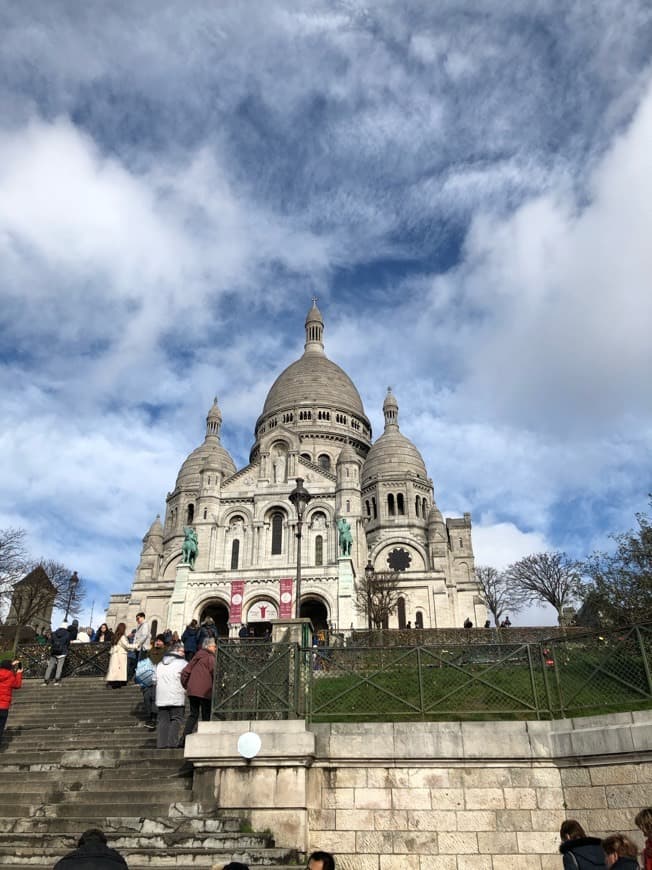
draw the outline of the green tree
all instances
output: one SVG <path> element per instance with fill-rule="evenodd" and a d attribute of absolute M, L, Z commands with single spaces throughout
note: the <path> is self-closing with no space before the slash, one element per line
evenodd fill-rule
<path fill-rule="evenodd" d="M 475 578 L 480 590 L 480 594 L 493 618 L 497 627 L 500 623 L 501 616 L 510 612 L 517 612 L 523 608 L 524 604 L 518 592 L 513 589 L 505 573 L 489 566 L 475 566 Z"/>
<path fill-rule="evenodd" d="M 595 552 L 582 563 L 583 571 L 590 581 L 589 593 L 586 603 L 597 616 L 602 625 L 624 625 L 652 621 L 652 518 L 644 513 L 636 514 L 637 528 L 611 536 L 616 545 L 614 552 Z M 649 502 L 652 508 L 652 496 Z"/>
<path fill-rule="evenodd" d="M 525 557 L 511 565 L 505 572 L 505 577 L 518 601 L 523 605 L 530 603 L 540 606 L 547 603 L 553 606 L 557 612 L 558 622 L 562 624 L 564 609 L 582 598 L 584 588 L 578 563 L 561 552 L 544 552 Z"/>

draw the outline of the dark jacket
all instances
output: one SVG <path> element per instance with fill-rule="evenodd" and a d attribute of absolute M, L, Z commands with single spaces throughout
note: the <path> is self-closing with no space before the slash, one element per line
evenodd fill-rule
<path fill-rule="evenodd" d="M 621 856 L 615 863 L 611 865 L 611 870 L 633 870 L 640 870 L 639 865 L 637 860 L 631 857 L 625 856 Z"/>
<path fill-rule="evenodd" d="M 68 630 L 60 627 L 53 633 L 51 643 L 51 653 L 55 656 L 68 655 L 71 640 L 71 636 Z"/>
<path fill-rule="evenodd" d="M 205 649 L 201 649 L 195 655 L 191 661 L 184 669 L 182 673 L 182 683 L 184 678 L 183 674 L 189 674 L 188 681 L 185 686 L 187 694 L 190 696 L 202 698 L 209 698 L 212 696 L 213 682 L 213 678 L 215 663 L 215 653 Z"/>
<path fill-rule="evenodd" d="M 563 857 L 563 864 L 564 870 L 601 870 L 606 870 L 606 855 L 601 844 L 601 840 L 595 837 L 584 837 L 564 841 L 560 846 L 559 850 Z"/>
<path fill-rule="evenodd" d="M 185 652 L 192 655 L 196 654 L 198 647 L 198 636 L 200 631 L 199 627 L 195 628 L 188 626 L 184 631 L 181 637 L 181 641 L 183 642 Z"/>
<path fill-rule="evenodd" d="M 128 865 L 119 853 L 99 841 L 95 841 L 87 843 L 66 855 L 54 866 L 53 870 L 128 870 Z"/>
<path fill-rule="evenodd" d="M 217 629 L 214 623 L 203 623 L 200 628 L 197 639 L 197 649 L 201 648 L 204 640 L 210 637 L 217 639 L 218 636 Z"/>

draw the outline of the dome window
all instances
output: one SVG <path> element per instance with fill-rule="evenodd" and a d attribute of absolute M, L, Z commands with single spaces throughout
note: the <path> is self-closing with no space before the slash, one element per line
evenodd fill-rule
<path fill-rule="evenodd" d="M 415 510 L 417 519 L 420 515 L 420 497 L 416 495 L 415 502 Z"/>
<path fill-rule="evenodd" d="M 387 500 L 388 516 L 395 516 L 395 503 L 394 496 L 391 492 L 387 496 Z"/>
<path fill-rule="evenodd" d="M 231 555 L 231 570 L 238 570 L 239 556 L 240 542 L 237 538 L 232 542 Z"/>
<path fill-rule="evenodd" d="M 315 566 L 323 566 L 323 538 L 321 535 L 317 535 L 315 541 Z"/>
<path fill-rule="evenodd" d="M 207 508 L 204 508 L 203 515 L 203 519 L 206 520 L 207 518 Z"/>
<path fill-rule="evenodd" d="M 190 503 L 187 507 L 187 525 L 193 524 L 194 519 L 194 504 Z"/>
<path fill-rule="evenodd" d="M 366 510 L 366 514 L 368 518 L 371 516 L 371 511 L 370 504 L 369 500 L 366 500 L 365 503 Z"/>
<path fill-rule="evenodd" d="M 330 471 L 331 469 L 331 461 L 330 457 L 326 454 L 320 454 L 318 458 L 318 464 L 323 470 Z"/>
<path fill-rule="evenodd" d="M 398 493 L 396 499 L 397 497 L 397 511 L 399 515 L 404 515 L 405 512 L 404 507 L 404 498 L 402 493 Z"/>
<path fill-rule="evenodd" d="M 280 512 L 275 512 L 272 517 L 272 529 L 271 552 L 272 555 L 279 555 L 282 553 L 283 533 L 283 514 Z"/>
<path fill-rule="evenodd" d="M 372 497 L 373 518 L 377 520 L 377 509 L 376 498 Z"/>

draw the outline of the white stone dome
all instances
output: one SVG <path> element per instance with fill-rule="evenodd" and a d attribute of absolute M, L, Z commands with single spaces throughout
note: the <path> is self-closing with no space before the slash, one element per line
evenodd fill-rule
<path fill-rule="evenodd" d="M 225 477 L 230 476 L 236 472 L 236 465 L 228 452 L 220 443 L 220 430 L 222 418 L 216 397 L 206 419 L 207 423 L 205 442 L 191 452 L 182 465 L 177 476 L 176 488 L 191 489 L 199 489 L 200 483 L 200 472 L 205 463 L 209 463 L 211 467 L 220 472 Z"/>
<path fill-rule="evenodd" d="M 364 463 L 362 471 L 362 483 L 363 487 L 378 480 L 414 476 L 425 481 L 428 477 L 424 461 L 419 451 L 413 443 L 400 432 L 398 424 L 398 403 L 389 388 L 383 407 L 385 418 L 385 431 L 372 446 Z"/>

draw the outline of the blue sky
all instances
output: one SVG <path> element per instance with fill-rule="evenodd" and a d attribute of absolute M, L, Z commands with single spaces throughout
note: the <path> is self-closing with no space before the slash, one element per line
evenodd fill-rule
<path fill-rule="evenodd" d="M 223 441 L 239 466 L 246 462 L 263 400 L 277 373 L 302 352 L 304 316 L 315 293 L 326 320 L 326 352 L 355 380 L 377 436 L 382 432 L 381 400 L 390 383 L 399 399 L 401 427 L 424 454 L 441 509 L 450 516 L 472 511 L 477 561 L 501 566 L 530 552 L 557 547 L 579 557 L 606 543 L 608 532 L 629 528 L 652 487 L 651 327 L 652 323 L 652 12 L 647 2 L 487 2 L 269 2 L 258 4 L 225 3 L 1 4 L 0 123 L 0 526 L 23 526 L 33 555 L 60 559 L 86 578 L 97 616 L 113 592 L 128 591 L 145 530 L 163 505 L 185 455 L 203 439 L 205 414 L 217 392 L 224 416 Z"/>

